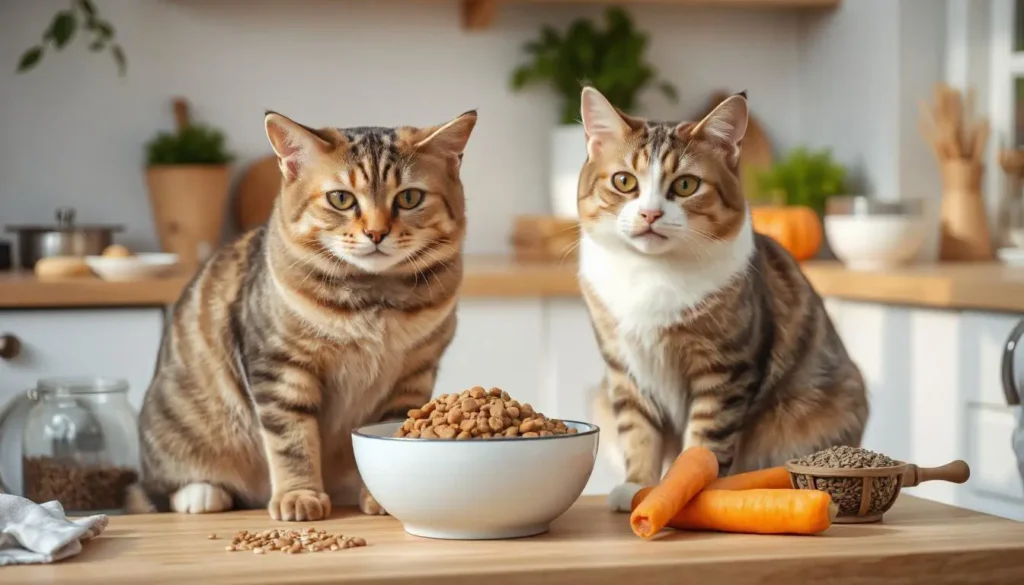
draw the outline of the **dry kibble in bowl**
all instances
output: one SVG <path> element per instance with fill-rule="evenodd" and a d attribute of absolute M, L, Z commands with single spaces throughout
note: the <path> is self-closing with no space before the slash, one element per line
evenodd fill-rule
<path fill-rule="evenodd" d="M 548 418 L 537 412 L 527 403 L 521 404 L 499 388 L 484 389 L 478 386 L 456 394 L 442 394 L 420 408 L 410 410 L 407 418 L 393 436 L 397 437 L 460 440 L 523 437 L 527 438 L 574 434 L 578 431 L 568 427 L 563 421 Z"/>

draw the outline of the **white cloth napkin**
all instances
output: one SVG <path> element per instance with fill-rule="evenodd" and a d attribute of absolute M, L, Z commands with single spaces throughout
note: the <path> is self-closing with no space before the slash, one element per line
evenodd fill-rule
<path fill-rule="evenodd" d="M 0 493 L 0 565 L 17 564 L 48 563 L 76 555 L 82 551 L 81 541 L 88 540 L 101 534 L 108 524 L 107 515 L 100 514 L 74 520 L 67 519 L 60 503 L 54 500 L 40 505 L 22 497 Z"/>

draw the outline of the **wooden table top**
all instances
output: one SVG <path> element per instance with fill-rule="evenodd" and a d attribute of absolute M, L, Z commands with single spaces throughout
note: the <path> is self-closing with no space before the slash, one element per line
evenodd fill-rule
<path fill-rule="evenodd" d="M 1001 263 L 955 263 L 925 264 L 874 272 L 849 271 L 835 261 L 811 261 L 803 264 L 802 269 L 811 283 L 822 296 L 868 302 L 950 309 L 970 309 L 1024 313 L 1024 267 L 1007 266 Z M 0 273 L 0 309 L 26 308 L 149 306 L 161 306 L 173 303 L 189 280 L 189 275 L 131 282 L 108 282 L 91 277 L 40 282 L 33 274 L 21 272 Z M 532 262 L 518 261 L 507 256 L 471 256 L 465 259 L 465 275 L 461 292 L 462 298 L 531 298 L 578 297 L 577 266 L 571 259 L 561 262 Z"/>
<path fill-rule="evenodd" d="M 274 522 L 262 510 L 197 516 L 171 514 L 112 517 L 105 535 L 86 543 L 82 554 L 52 565 L 0 567 L 0 583 L 47 583 L 107 585 L 149 583 L 215 583 L 219 585 L 295 583 L 432 584 L 536 585 L 577 583 L 592 585 L 690 584 L 805 583 L 840 584 L 851 583 L 983 583 L 991 585 L 1024 583 L 1024 524 L 903 495 L 881 524 L 835 526 L 818 536 L 769 536 L 667 531 L 653 541 L 644 541 L 631 534 L 627 515 L 608 511 L 603 497 L 585 497 L 553 524 L 550 533 L 530 538 L 499 541 L 442 541 L 409 536 L 392 517 L 366 517 L 353 510 L 339 510 L 329 521 L 293 524 Z M 330 552 L 300 554 L 228 552 L 224 548 L 239 529 L 254 531 L 277 527 L 294 528 L 312 526 L 367 539 L 367 547 Z M 219 540 L 207 540 L 209 533 L 217 533 Z"/>

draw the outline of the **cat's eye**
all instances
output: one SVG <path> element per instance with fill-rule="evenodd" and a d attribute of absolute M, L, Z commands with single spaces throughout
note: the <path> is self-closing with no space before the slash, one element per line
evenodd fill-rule
<path fill-rule="evenodd" d="M 637 189 L 637 179 L 633 174 L 626 172 L 618 172 L 612 176 L 612 183 L 615 188 L 622 193 L 631 193 Z"/>
<path fill-rule="evenodd" d="M 329 204 L 336 209 L 343 211 L 351 209 L 356 205 L 356 199 L 353 193 L 341 190 L 328 191 L 326 195 Z"/>
<path fill-rule="evenodd" d="M 679 197 L 688 197 L 694 194 L 701 184 L 701 180 L 693 175 L 685 175 L 673 181 L 670 188 L 670 194 Z"/>
<path fill-rule="evenodd" d="M 412 209 L 421 204 L 425 196 L 424 190 L 412 188 L 414 189 L 407 189 L 398 194 L 395 200 L 395 204 L 398 208 L 405 209 Z"/>

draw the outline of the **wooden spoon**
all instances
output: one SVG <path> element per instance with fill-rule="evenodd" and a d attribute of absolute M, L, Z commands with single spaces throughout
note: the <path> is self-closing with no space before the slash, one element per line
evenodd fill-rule
<path fill-rule="evenodd" d="M 903 476 L 902 487 L 914 487 L 925 481 L 941 480 L 959 484 L 965 483 L 971 474 L 968 464 L 962 460 L 957 460 L 942 466 L 929 468 L 908 464 Z"/>

